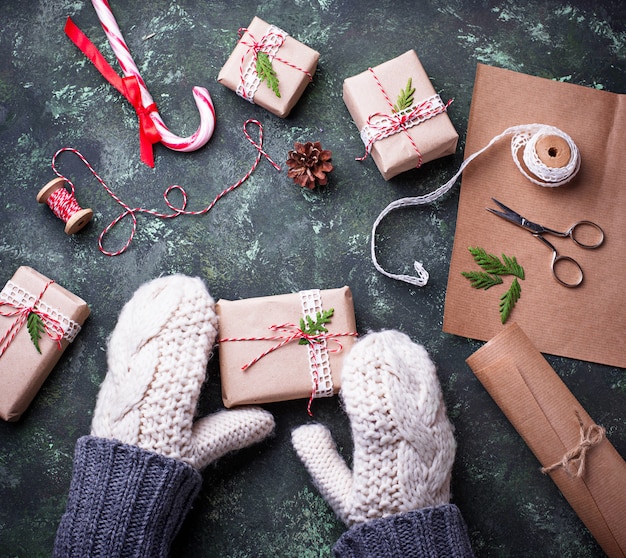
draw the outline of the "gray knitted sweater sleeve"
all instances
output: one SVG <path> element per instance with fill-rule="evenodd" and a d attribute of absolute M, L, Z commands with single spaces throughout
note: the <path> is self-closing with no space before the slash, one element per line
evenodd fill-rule
<path fill-rule="evenodd" d="M 58 527 L 53 556 L 67 558 L 114 557 L 156 558 L 168 556 L 171 543 L 177 533 L 201 486 L 202 478 L 198 471 L 186 463 L 109 439 L 86 436 L 78 440 L 75 451 L 73 472 L 66 510 Z"/>
<path fill-rule="evenodd" d="M 454 504 L 447 504 L 417 510 L 357 524 L 352 527 L 340 537 L 333 549 L 335 558 L 470 558 L 474 556 L 470 544 L 466 526 L 459 509 Z"/>

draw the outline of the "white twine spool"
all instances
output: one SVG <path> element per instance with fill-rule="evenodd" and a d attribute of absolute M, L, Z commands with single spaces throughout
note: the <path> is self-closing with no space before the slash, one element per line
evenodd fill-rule
<path fill-rule="evenodd" d="M 451 189 L 465 168 L 477 157 L 486 151 L 502 138 L 511 136 L 511 154 L 518 169 L 530 182 L 543 187 L 559 187 L 571 181 L 580 169 L 580 152 L 570 136 L 556 127 L 542 124 L 528 124 L 510 127 L 495 137 L 484 147 L 466 158 L 457 172 L 450 180 L 432 192 L 421 196 L 404 198 L 393 201 L 379 214 L 372 227 L 371 236 L 371 259 L 376 269 L 385 276 L 421 287 L 427 284 L 429 275 L 421 262 L 415 261 L 413 265 L 418 276 L 388 273 L 377 261 L 375 240 L 377 227 L 384 217 L 394 210 L 406 207 L 430 204 L 444 195 Z"/>

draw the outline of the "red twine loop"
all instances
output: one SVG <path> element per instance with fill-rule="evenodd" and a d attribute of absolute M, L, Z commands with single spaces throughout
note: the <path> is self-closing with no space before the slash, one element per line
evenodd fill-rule
<path fill-rule="evenodd" d="M 247 46 L 248 48 L 241 58 L 240 67 L 240 82 L 241 84 L 240 95 L 250 101 L 253 95 L 249 97 L 245 87 L 245 77 L 244 62 L 246 57 L 251 51 L 253 56 L 253 66 L 256 74 L 256 63 L 259 52 L 263 52 L 269 56 L 271 61 L 275 60 L 282 63 L 303 73 L 312 81 L 313 77 L 309 71 L 296 65 L 285 59 L 279 57 L 275 55 L 274 51 L 279 49 L 284 44 L 286 37 L 285 33 L 281 30 L 269 31 L 263 35 L 258 42 L 247 28 L 239 28 L 238 33 L 241 44 Z M 243 36 L 247 33 L 253 42 L 244 41 Z"/>
<path fill-rule="evenodd" d="M 35 307 L 41 301 L 47 289 L 54 281 L 50 280 L 45 285 L 39 295 L 31 305 L 25 306 L 4 301 L 0 301 L 0 306 L 6 306 L 14 309 L 9 311 L 0 311 L 0 316 L 8 317 L 10 318 L 15 317 L 16 319 L 0 339 L 0 357 L 5 353 L 17 334 L 27 321 L 30 314 L 35 313 L 41 318 L 46 334 L 56 343 L 59 350 L 62 348 L 61 341 L 65 334 L 65 332 L 59 321 L 55 319 L 47 313 Z"/>
<path fill-rule="evenodd" d="M 59 149 L 52 158 L 52 168 L 56 175 L 65 180 L 71 187 L 71 195 L 63 188 L 65 192 L 73 197 L 75 190 L 74 184 L 65 176 L 58 171 L 56 164 L 57 157 L 64 152 L 74 153 L 85 165 L 106 191 L 123 209 L 122 213 L 106 226 L 99 236 L 98 245 L 101 252 L 108 256 L 116 256 L 125 252 L 128 248 L 134 237 L 137 227 L 137 213 L 144 213 L 163 219 L 170 219 L 182 215 L 191 215 L 198 216 L 208 213 L 222 197 L 237 188 L 249 178 L 256 168 L 263 156 L 277 171 L 282 170 L 263 149 L 263 127 L 259 121 L 252 119 L 247 119 L 243 126 L 243 132 L 246 138 L 257 151 L 255 160 L 251 167 L 242 178 L 232 185 L 220 192 L 208 206 L 203 209 L 194 211 L 187 210 L 187 194 L 184 188 L 177 184 L 171 185 L 163 192 L 164 203 L 172 213 L 165 213 L 139 207 L 132 207 L 122 201 L 104 181 L 81 153 L 74 148 L 66 147 Z M 129 215 L 132 222 L 131 231 L 124 245 L 119 250 L 111 251 L 104 248 L 103 239 L 115 226 Z M 250 135 L 246 127 L 251 124 L 257 125 L 259 133 L 259 140 L 255 141 Z M 170 200 L 170 194 L 174 191 L 179 192 L 182 198 L 182 203 L 178 206 Z M 72 205 L 68 203 L 67 208 L 76 207 Z M 58 216 L 68 216 L 62 213 Z"/>
<path fill-rule="evenodd" d="M 289 323 L 278 325 L 272 325 L 267 328 L 272 331 L 288 333 L 288 335 L 222 338 L 218 342 L 251 341 L 278 341 L 278 343 L 272 346 L 242 366 L 241 370 L 245 371 L 266 356 L 294 341 L 306 340 L 308 348 L 310 361 L 313 365 L 314 372 L 313 387 L 307 405 L 308 416 L 312 416 L 311 407 L 319 386 L 319 377 L 318 364 L 314 348 L 316 344 L 321 344 L 327 341 L 331 341 L 336 343 L 338 347 L 327 350 L 334 353 L 339 352 L 344 348 L 337 337 L 357 336 L 357 332 L 347 332 L 339 333 L 323 332 L 312 334 L 305 332 L 295 324 Z"/>
<path fill-rule="evenodd" d="M 377 141 L 401 131 L 404 132 L 418 156 L 418 163 L 415 168 L 419 168 L 423 162 L 422 154 L 407 129 L 416 122 L 420 123 L 446 111 L 452 100 L 444 104 L 434 104 L 432 97 L 418 103 L 408 112 L 395 113 L 393 110 L 393 104 L 376 74 L 372 68 L 368 68 L 389 106 L 392 110 L 391 114 L 386 114 L 378 112 L 371 115 L 367 118 L 366 126 L 375 132 L 369 139 L 365 146 L 365 152 L 363 156 L 355 159 L 361 161 L 365 160 L 371 151 L 373 144 Z M 381 119 L 377 122 L 374 122 L 375 119 Z"/>

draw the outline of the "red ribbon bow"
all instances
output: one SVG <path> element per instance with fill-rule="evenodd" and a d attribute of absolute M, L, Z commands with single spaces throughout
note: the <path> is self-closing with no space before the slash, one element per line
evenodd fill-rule
<path fill-rule="evenodd" d="M 7 306 L 15 309 L 10 311 L 0 311 L 0 316 L 9 317 L 16 317 L 16 319 L 0 339 L 0 357 L 4 354 L 17 334 L 26 322 L 31 313 L 37 314 L 41 319 L 44 325 L 44 329 L 49 337 L 57 344 L 59 351 L 61 348 L 61 341 L 65 334 L 65 332 L 59 321 L 53 318 L 45 312 L 36 308 L 37 305 L 42 298 L 46 290 L 54 281 L 50 280 L 46 284 L 37 298 L 31 305 L 27 306 L 19 305 L 4 301 L 0 301 L 0 306 Z"/>
<path fill-rule="evenodd" d="M 80 29 L 76 26 L 69 16 L 65 26 L 65 32 L 72 41 L 100 72 L 105 79 L 127 99 L 136 111 L 139 122 L 140 152 L 141 160 L 150 167 L 154 167 L 153 145 L 160 142 L 162 138 L 150 115 L 157 110 L 155 102 L 146 107 L 143 106 L 138 78 L 134 75 L 121 78 L 105 59 L 97 48 Z"/>

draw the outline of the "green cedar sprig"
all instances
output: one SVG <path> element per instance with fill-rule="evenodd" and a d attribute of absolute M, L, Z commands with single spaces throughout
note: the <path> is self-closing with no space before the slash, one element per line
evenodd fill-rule
<path fill-rule="evenodd" d="M 506 322 L 517 301 L 521 296 L 521 286 L 517 278 L 524 280 L 525 276 L 524 270 L 514 257 L 509 257 L 502 253 L 502 260 L 495 255 L 487 253 L 484 249 L 470 247 L 469 250 L 475 261 L 484 271 L 480 272 L 476 271 L 462 272 L 462 275 L 470 280 L 470 284 L 473 288 L 486 290 L 496 285 L 503 283 L 501 275 L 513 275 L 514 279 L 510 287 L 500 298 L 499 310 L 502 324 Z"/>
<path fill-rule="evenodd" d="M 406 88 L 402 90 L 398 96 L 396 103 L 393 107 L 393 111 L 396 113 L 408 108 L 412 106 L 414 100 L 413 96 L 415 92 L 415 89 L 412 85 L 412 79 L 413 78 L 409 77 Z"/>
<path fill-rule="evenodd" d="M 513 275 L 524 280 L 524 270 L 518 263 L 515 257 L 509 257 L 502 253 L 502 262 L 497 256 L 487 253 L 483 248 L 474 248 L 470 247 L 469 250 L 473 257 L 475 262 L 488 273 L 499 275 Z"/>
<path fill-rule="evenodd" d="M 276 95 L 279 99 L 281 97 L 279 89 L 279 81 L 275 71 L 273 68 L 272 62 L 268 54 L 260 50 L 257 55 L 256 68 L 256 72 L 261 81 L 261 82 L 266 81 L 268 86 Z"/>
<path fill-rule="evenodd" d="M 328 332 L 328 331 L 324 324 L 329 324 L 334 313 L 334 308 L 324 311 L 318 311 L 316 314 L 315 320 L 309 315 L 306 316 L 300 319 L 300 329 L 306 334 L 311 335 L 315 335 Z M 309 340 L 303 338 L 299 340 L 299 344 L 302 345 L 310 344 Z"/>
<path fill-rule="evenodd" d="M 31 339 L 37 351 L 41 354 L 41 350 L 39 345 L 39 341 L 45 328 L 44 327 L 43 321 L 39 315 L 35 312 L 31 312 L 28 316 L 27 321 L 27 328 Z"/>
<path fill-rule="evenodd" d="M 516 277 L 515 277 L 509 289 L 501 296 L 500 301 L 499 308 L 502 324 L 504 324 L 510 313 L 521 295 L 521 287 Z"/>

